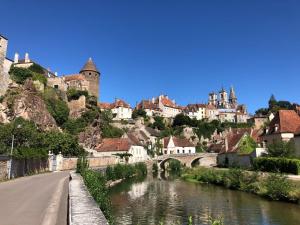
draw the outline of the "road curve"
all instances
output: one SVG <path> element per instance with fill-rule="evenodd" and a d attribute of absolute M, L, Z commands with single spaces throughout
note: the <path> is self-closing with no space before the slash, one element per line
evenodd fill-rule
<path fill-rule="evenodd" d="M 10 181 L 0 183 L 0 224 L 3 225 L 67 225 L 67 207 L 68 185 L 69 172 L 57 172 L 55 173 L 48 173 L 20 178 Z"/>

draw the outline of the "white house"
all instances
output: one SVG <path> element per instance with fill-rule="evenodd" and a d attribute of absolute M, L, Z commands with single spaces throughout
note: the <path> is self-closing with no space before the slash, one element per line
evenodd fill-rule
<path fill-rule="evenodd" d="M 218 118 L 219 112 L 217 108 L 213 105 L 207 105 L 206 110 L 206 118 L 210 121 L 219 119 Z"/>
<path fill-rule="evenodd" d="M 154 98 L 151 100 L 142 100 L 136 107 L 136 109 L 141 109 L 145 111 L 147 116 L 152 117 L 156 115 L 161 115 L 161 111 L 158 106 L 159 105 L 155 104 L 155 100 Z"/>
<path fill-rule="evenodd" d="M 181 107 L 177 105 L 176 106 L 175 100 L 171 100 L 165 95 L 160 95 L 157 99 L 156 101 L 158 102 L 158 106 L 162 112 L 162 116 L 168 118 L 174 118 L 176 115 L 181 113 L 182 111 Z"/>
<path fill-rule="evenodd" d="M 98 145 L 93 153 L 94 157 L 109 156 L 116 156 L 116 154 L 121 154 L 128 153 L 132 155 L 128 159 L 128 163 L 132 163 L 141 162 L 148 160 L 149 158 L 147 154 L 147 150 L 135 139 L 129 138 L 107 138 L 103 139 L 102 143 Z M 120 159 L 120 162 L 124 162 L 124 159 Z"/>
<path fill-rule="evenodd" d="M 132 109 L 129 104 L 124 101 L 120 99 L 116 99 L 114 103 L 98 103 L 98 108 L 99 106 L 100 110 L 111 110 L 111 111 L 114 116 L 113 120 L 127 120 L 132 118 Z"/>
<path fill-rule="evenodd" d="M 163 139 L 163 154 L 192 154 L 196 152 L 195 145 L 194 145 L 188 140 L 183 138 L 179 138 L 172 136 L 171 136 Z"/>
<path fill-rule="evenodd" d="M 191 118 L 192 119 L 202 120 L 202 119 L 206 118 L 206 109 L 207 105 L 205 104 L 188 104 L 184 110 L 185 114 Z"/>

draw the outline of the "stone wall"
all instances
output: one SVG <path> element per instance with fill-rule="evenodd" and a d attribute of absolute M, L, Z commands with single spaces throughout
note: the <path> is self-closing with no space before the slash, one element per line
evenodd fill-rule
<path fill-rule="evenodd" d="M 86 108 L 86 98 L 83 94 L 78 100 L 73 100 L 69 102 L 68 101 L 68 106 L 70 110 L 70 114 L 69 112 L 71 118 L 78 118 Z"/>
<path fill-rule="evenodd" d="M 0 181 L 6 179 L 7 177 L 7 165 L 9 158 L 7 157 L 2 157 L 1 155 L 0 160 Z"/>
<path fill-rule="evenodd" d="M 114 156 L 109 156 L 105 157 L 91 157 L 87 158 L 89 163 L 89 167 L 92 168 L 102 167 L 110 165 L 117 164 L 118 160 L 118 158 Z M 77 162 L 77 158 L 63 158 L 62 167 L 58 169 L 61 170 L 71 170 L 76 169 Z M 58 164 L 60 163 L 58 162 L 57 162 Z"/>

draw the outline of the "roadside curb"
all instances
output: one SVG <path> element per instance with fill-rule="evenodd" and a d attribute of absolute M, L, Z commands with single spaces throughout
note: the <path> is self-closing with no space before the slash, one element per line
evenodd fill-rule
<path fill-rule="evenodd" d="M 71 173 L 70 171 L 69 193 L 69 225 L 108 225 L 107 221 L 101 210 L 88 191 L 85 185 L 81 176 L 73 171 Z"/>

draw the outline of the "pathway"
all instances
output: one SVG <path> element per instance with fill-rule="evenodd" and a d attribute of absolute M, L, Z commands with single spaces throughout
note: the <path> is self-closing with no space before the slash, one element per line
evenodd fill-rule
<path fill-rule="evenodd" d="M 7 225 L 67 225 L 67 207 L 69 176 L 69 172 L 57 172 L 55 173 L 48 173 L 25 177 L 20 178 L 6 182 L 0 183 L 0 224 Z"/>

